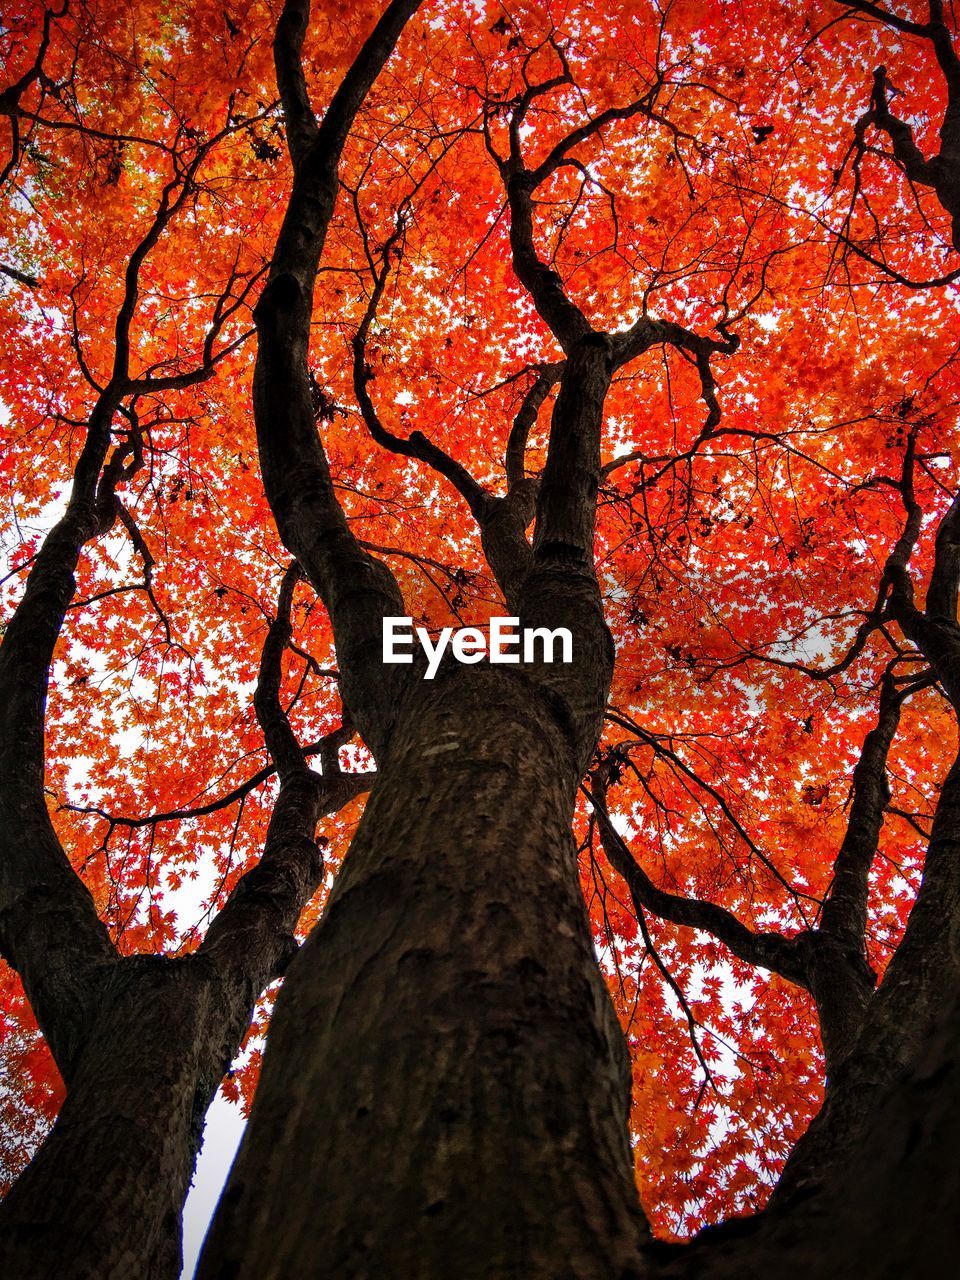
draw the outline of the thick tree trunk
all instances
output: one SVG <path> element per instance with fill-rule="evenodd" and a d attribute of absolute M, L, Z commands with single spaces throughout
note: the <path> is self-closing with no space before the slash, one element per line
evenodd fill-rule
<path fill-rule="evenodd" d="M 910 1065 L 876 1096 L 857 1141 L 834 1166 L 816 1193 L 770 1209 L 753 1219 L 735 1221 L 705 1232 L 690 1246 L 652 1246 L 648 1255 L 661 1280 L 742 1280 L 768 1276 L 783 1280 L 946 1280 L 956 1274 L 960 1237 L 960 1164 L 957 1159 L 960 1128 L 960 993 L 929 1034 Z"/>
<path fill-rule="evenodd" d="M 452 666 L 431 683 L 413 681 L 385 762 L 323 919 L 294 962 L 275 1013 L 254 1115 L 204 1254 L 200 1274 L 208 1278 L 384 1277 L 608 1280 L 632 1275 L 643 1230 L 628 1141 L 629 1067 L 626 1048 L 596 960 L 580 887 L 570 823 L 579 771 L 567 726 L 556 720 L 552 698 L 517 670 Z"/>
<path fill-rule="evenodd" d="M 204 1115 L 249 1017 L 249 1007 L 227 1001 L 213 960 L 193 956 L 183 961 L 137 956 L 115 964 L 105 987 L 102 1009 L 76 1067 L 73 1082 L 54 1127 L 38 1153 L 9 1194 L 0 1211 L 0 1274 L 19 1280 L 87 1280 L 176 1280 L 181 1266 L 181 1212 L 198 1149 Z"/>
<path fill-rule="evenodd" d="M 0 1276 L 33 1280 L 177 1280 L 181 1264 L 181 1214 L 200 1140 L 203 1118 L 227 1066 L 235 1056 L 261 990 L 282 971 L 296 945 L 293 933 L 302 907 L 321 880 L 322 861 L 312 837 L 320 813 L 336 810 L 367 786 L 367 775 L 341 775 L 333 757 L 347 730 L 337 730 L 323 742 L 324 776 L 308 770 L 300 755 L 281 764 L 281 787 L 260 861 L 239 882 L 196 953 L 178 958 L 116 955 L 95 974 L 96 1004 L 87 1001 L 83 1043 L 72 1058 L 66 1101 L 47 1140 L 0 1207 Z M 269 740 L 281 755 L 278 737 L 290 732 L 275 699 L 293 581 L 291 577 L 265 648 L 255 702 Z"/>
<path fill-rule="evenodd" d="M 872 1117 L 881 1091 L 911 1063 L 945 1008 L 949 1008 L 960 974 L 960 759 L 954 763 L 941 788 L 921 885 L 902 940 L 877 990 L 867 1004 L 858 1038 L 831 1080 L 824 1106 L 791 1154 L 774 1195 L 775 1204 L 809 1193 L 853 1150 Z"/>

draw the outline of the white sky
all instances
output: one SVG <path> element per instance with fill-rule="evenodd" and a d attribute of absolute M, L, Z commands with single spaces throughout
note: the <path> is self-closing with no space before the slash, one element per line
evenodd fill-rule
<path fill-rule="evenodd" d="M 241 1138 L 245 1124 L 239 1105 L 230 1102 L 218 1091 L 207 1113 L 202 1144 L 191 1189 L 185 1203 L 183 1221 L 183 1267 L 180 1280 L 192 1280 L 205 1234 Z"/>

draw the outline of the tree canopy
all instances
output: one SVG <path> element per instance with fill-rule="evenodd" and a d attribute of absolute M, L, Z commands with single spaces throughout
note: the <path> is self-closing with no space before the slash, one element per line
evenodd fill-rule
<path fill-rule="evenodd" d="M 657 1234 L 671 1240 L 763 1206 L 827 1092 L 860 1091 L 879 1057 L 903 1065 L 957 973 L 943 941 L 960 908 L 942 847 L 956 848 L 958 657 L 958 266 L 960 65 L 954 19 L 944 5 L 696 0 L 426 0 L 407 19 L 391 56 L 347 122 L 312 301 L 308 359 L 313 421 L 350 534 L 371 561 L 390 566 L 405 612 L 426 628 L 478 625 L 516 609 L 561 380 L 585 335 L 602 335 L 611 374 L 603 412 L 594 560 L 616 659 L 601 735 L 581 781 L 573 829 L 594 944 L 631 1054 L 632 1147 L 642 1208 Z M 104 955 L 188 957 L 243 899 L 236 886 L 260 865 L 280 794 L 305 760 L 323 766 L 330 794 L 313 800 L 322 862 L 300 884 L 293 917 L 301 941 L 321 916 L 371 783 L 380 745 L 356 732 L 367 696 L 306 561 L 282 528 L 296 496 L 267 505 L 253 418 L 254 311 L 290 224 L 291 156 L 302 178 L 320 103 L 327 132 L 383 4 L 328 1 L 309 15 L 297 4 L 64 3 L 15 5 L 0 29 L 6 135 L 0 244 L 0 391 L 5 619 L 23 618 L 24 587 L 86 484 L 97 517 L 76 533 L 76 580 L 49 641 L 6 630 L 24 700 L 4 721 L 6 768 L 41 777 L 54 836 L 102 923 Z M 18 870 L 1 898 L 0 1171 L 9 1186 L 28 1162 L 60 1107 L 74 1051 L 42 1008 L 44 954 L 20 936 Z M 274 988 L 266 990 L 222 1091 L 250 1108 Z M 277 86 L 272 49 L 277 25 L 302 23 L 302 73 Z M 74 924 L 57 898 L 40 918 L 72 944 Z M 286 964 L 274 956 L 252 982 L 256 998 Z M 796 1166 L 818 1159 L 816 1124 Z M 39 738 L 27 721 L 46 698 Z"/>

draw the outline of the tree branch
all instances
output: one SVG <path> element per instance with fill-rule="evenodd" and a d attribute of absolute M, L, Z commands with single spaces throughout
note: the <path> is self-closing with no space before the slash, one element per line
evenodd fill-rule
<path fill-rule="evenodd" d="M 353 341 L 353 386 L 363 420 L 371 436 L 377 444 L 395 454 L 422 461 L 450 482 L 467 503 L 473 516 L 480 521 L 491 496 L 471 475 L 465 467 L 417 430 L 404 439 L 384 427 L 369 392 L 369 384 L 373 376 L 366 359 L 367 338 L 389 276 L 391 256 L 397 251 L 404 231 L 402 216 L 382 248 L 380 268 L 374 270 L 374 286 L 365 312 Z"/>
<path fill-rule="evenodd" d="M 526 476 L 524 460 L 529 434 L 536 422 L 541 408 L 552 390 L 560 381 L 563 370 L 563 362 L 553 362 L 540 365 L 533 382 L 524 395 L 519 409 L 513 421 L 506 448 L 504 463 L 509 490 L 513 490 L 524 482 Z"/>
<path fill-rule="evenodd" d="M 883 677 L 876 725 L 867 734 L 853 773 L 852 800 L 845 833 L 834 864 L 833 880 L 820 917 L 819 931 L 832 937 L 853 954 L 864 954 L 870 870 L 877 851 L 884 815 L 890 794 L 886 773 L 887 757 L 899 725 L 902 705 L 911 689 L 898 689 L 889 670 Z"/>
<path fill-rule="evenodd" d="M 140 274 L 151 252 L 193 188 L 194 178 L 213 141 L 199 146 L 185 168 L 175 156 L 174 173 L 162 189 L 155 213 L 127 262 L 121 303 L 115 316 L 112 370 L 91 411 L 64 515 L 46 535 L 0 646 L 0 951 L 20 975 L 37 1019 L 68 1085 L 95 1018 L 98 997 L 118 957 L 86 887 L 73 870 L 49 819 L 44 790 L 44 727 L 51 661 L 75 587 L 75 573 L 84 545 L 111 529 L 120 509 L 116 488 L 134 474 L 143 462 L 136 425 L 107 461 L 114 418 L 130 390 L 131 327 L 137 310 Z"/>
<path fill-rule="evenodd" d="M 281 784 L 260 861 L 241 878 L 224 907 L 213 920 L 197 954 L 209 957 L 244 987 L 246 1000 L 250 1004 L 271 981 L 282 973 L 298 947 L 294 932 L 301 911 L 320 883 L 324 863 L 314 835 L 322 814 L 335 812 L 371 786 L 370 774 L 343 774 L 337 762 L 338 749 L 354 735 L 348 721 L 321 742 L 322 775 L 311 770 L 281 703 L 282 661 L 292 635 L 290 615 L 295 586 L 303 572 L 294 560 L 283 575 L 276 614 L 263 646 L 253 705 Z"/>
<path fill-rule="evenodd" d="M 302 116 L 308 105 L 301 87 L 300 44 L 308 10 L 298 0 L 287 0 L 275 43 L 281 93 L 293 113 L 287 122 L 289 147 L 294 166 L 293 188 L 275 249 L 267 285 L 254 312 L 259 342 L 254 378 L 254 410 L 264 487 L 282 540 L 299 561 L 326 606 L 334 632 L 345 704 L 375 754 L 385 745 L 404 681 L 397 666 L 386 668 L 380 660 L 382 617 L 403 614 L 402 596 L 389 568 L 364 550 L 352 533 L 334 492 L 327 460 L 315 423 L 308 362 L 313 295 L 321 253 L 336 200 L 340 154 L 353 119 L 417 5 L 416 0 L 392 0 L 342 82 L 316 132 Z"/>
<path fill-rule="evenodd" d="M 736 956 L 748 963 L 779 974 L 795 984 L 807 988 L 808 982 L 800 950 L 795 942 L 780 934 L 754 932 L 725 908 L 707 901 L 669 893 L 657 888 L 637 861 L 610 819 L 606 804 L 607 779 L 602 766 L 591 775 L 591 788 L 581 787 L 597 815 L 602 844 L 608 861 L 625 881 L 638 913 L 645 908 L 673 923 L 706 932 L 720 941 Z"/>
<path fill-rule="evenodd" d="M 868 0 L 840 0 L 847 10 L 875 18 L 885 25 L 905 33 L 929 38 L 931 34 L 931 28 L 929 24 L 918 23 L 901 17 Z"/>

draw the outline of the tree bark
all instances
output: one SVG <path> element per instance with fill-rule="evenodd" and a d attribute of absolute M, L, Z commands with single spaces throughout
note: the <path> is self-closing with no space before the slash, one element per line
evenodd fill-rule
<path fill-rule="evenodd" d="M 626 1047 L 594 955 L 569 826 L 579 771 L 571 728 L 555 719 L 553 699 L 522 673 L 453 666 L 431 683 L 412 683 L 394 739 L 323 919 L 294 962 L 275 1012 L 254 1114 L 200 1264 L 203 1280 L 308 1276 L 435 1278 L 633 1277 L 644 1228 L 634 1185 L 627 1129 L 630 1073 Z"/>
<path fill-rule="evenodd" d="M 260 992 L 282 971 L 296 945 L 293 932 L 300 910 L 320 880 L 323 862 L 310 837 L 319 812 L 339 807 L 365 787 L 366 775 L 335 775 L 324 779 L 303 767 L 303 775 L 285 779 L 273 815 L 263 858 L 243 879 L 213 923 L 199 952 L 182 957 L 144 956 L 117 958 L 99 974 L 97 1006 L 86 1011 L 87 1034 L 73 1064 L 67 1095 L 52 1131 L 0 1207 L 0 1275 L 34 1280 L 177 1280 L 181 1267 L 181 1215 L 200 1142 L 204 1116 L 246 1030 Z"/>
<path fill-rule="evenodd" d="M 824 1184 L 813 1195 L 774 1207 L 755 1218 L 730 1222 L 708 1230 L 686 1247 L 651 1245 L 647 1257 L 659 1280 L 741 1280 L 745 1277 L 775 1275 L 780 1280 L 834 1280 L 838 1277 L 854 1277 L 858 1280 L 944 1280 L 955 1275 L 960 1235 L 960 1166 L 956 1158 L 960 1128 L 960 989 L 956 989 L 953 1000 L 925 1038 L 910 1064 L 870 1100 L 872 1104 L 858 1140 L 836 1163 Z"/>
<path fill-rule="evenodd" d="M 350 728 L 333 731 L 322 743 L 323 776 L 310 770 L 283 711 L 279 696 L 283 653 L 290 636 L 289 614 L 297 573 L 286 573 L 277 611 L 263 650 L 254 705 L 281 781 L 261 860 L 242 877 L 196 953 L 176 958 L 153 956 L 120 957 L 108 942 L 105 960 L 96 951 L 87 959 L 71 1018 L 65 1020 L 58 1004 L 52 1021 L 67 1086 L 67 1097 L 50 1135 L 0 1207 L 0 1275 L 29 1280 L 177 1280 L 181 1266 L 181 1214 L 195 1162 L 206 1111 L 250 1021 L 258 995 L 284 969 L 297 945 L 293 934 L 300 912 L 322 877 L 322 859 L 313 838 L 318 819 L 366 789 L 369 775 L 340 773 L 335 757 Z M 42 944 L 56 953 L 42 927 L 49 917 L 41 914 L 32 956 Z M 35 890 L 25 898 L 46 905 L 46 894 Z M 52 850 L 67 862 L 51 829 Z M 0 790 L 0 802 L 8 800 L 9 786 Z M 77 896 L 87 892 L 75 876 Z"/>
<path fill-rule="evenodd" d="M 896 1076 L 907 1068 L 950 1002 L 960 976 L 960 837 L 960 759 L 946 777 L 937 806 L 922 882 L 902 939 L 877 990 L 868 1003 L 856 1045 L 840 1065 L 822 1108 L 791 1154 L 774 1194 L 776 1203 L 811 1192 L 851 1153 L 875 1112 L 878 1097 Z"/>
<path fill-rule="evenodd" d="M 5 1200 L 0 1225 L 0 1274 L 24 1280 L 95 1277 L 99 1280 L 175 1280 L 181 1268 L 180 1220 L 202 1132 L 203 1118 L 249 1019 L 249 1007 L 230 1002 L 212 960 L 198 966 L 195 958 L 131 957 L 113 966 L 98 1018 L 75 1069 L 73 1081 L 52 1132 Z"/>

